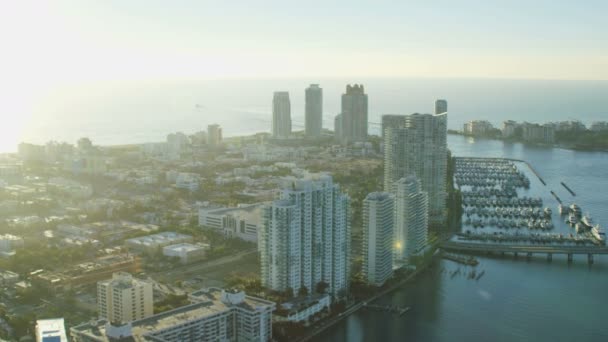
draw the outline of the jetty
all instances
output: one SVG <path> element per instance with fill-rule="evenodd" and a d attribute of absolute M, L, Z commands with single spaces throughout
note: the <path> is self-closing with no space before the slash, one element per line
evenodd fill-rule
<path fill-rule="evenodd" d="M 562 201 L 556 193 L 552 190 L 550 192 L 553 196 L 558 202 L 560 204 L 564 203 Z"/>
<path fill-rule="evenodd" d="M 443 252 L 441 256 L 444 259 L 450 260 L 458 263 L 467 265 L 471 266 L 475 266 L 479 264 L 478 260 L 471 256 L 467 257 L 460 255 L 448 253 Z"/>
<path fill-rule="evenodd" d="M 386 312 L 390 313 L 397 314 L 400 316 L 406 313 L 411 309 L 410 307 L 388 306 L 370 304 L 364 303 L 364 305 L 363 306 L 369 309 L 375 310 L 377 311 Z"/>
<path fill-rule="evenodd" d="M 575 192 L 562 181 L 561 183 L 560 181 L 561 185 L 573 196 L 576 196 Z"/>

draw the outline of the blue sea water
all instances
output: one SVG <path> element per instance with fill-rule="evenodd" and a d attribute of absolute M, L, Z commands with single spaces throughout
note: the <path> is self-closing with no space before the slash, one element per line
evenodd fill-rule
<path fill-rule="evenodd" d="M 333 118 L 340 110 L 340 97 L 348 83 L 362 83 L 369 97 L 369 121 L 379 123 L 382 114 L 403 114 L 432 112 L 436 98 L 448 99 L 449 105 L 449 128 L 458 129 L 469 119 L 486 119 L 498 125 L 507 119 L 543 122 L 556 120 L 579 119 L 586 123 L 598 120 L 608 120 L 608 81 L 561 81 L 490 79 L 277 79 L 273 80 L 224 80 L 157 82 L 102 83 L 56 88 L 35 98 L 20 138 L 29 142 L 43 143 L 51 139 L 75 142 L 80 136 L 88 136 L 96 143 L 103 145 L 163 141 L 169 132 L 181 131 L 191 133 L 206 128 L 207 124 L 218 123 L 223 127 L 225 136 L 234 136 L 270 130 L 272 91 L 285 90 L 290 92 L 294 130 L 303 129 L 304 119 L 304 90 L 310 83 L 319 83 L 324 92 L 324 128 L 333 129 Z M 378 126 L 370 125 L 370 133 L 378 133 Z"/>

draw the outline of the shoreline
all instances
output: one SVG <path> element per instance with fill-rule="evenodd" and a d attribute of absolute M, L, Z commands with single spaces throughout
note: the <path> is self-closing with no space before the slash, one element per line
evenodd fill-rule
<path fill-rule="evenodd" d="M 519 143 L 526 146 L 537 147 L 543 147 L 559 149 L 563 149 L 582 152 L 601 152 L 608 153 L 608 148 L 594 147 L 582 147 L 564 143 L 543 144 L 541 143 L 532 143 L 518 140 L 508 139 L 496 137 L 483 137 L 466 134 L 456 131 L 448 131 L 448 135 L 453 135 L 485 140 L 501 141 L 504 143 Z"/>
<path fill-rule="evenodd" d="M 315 328 L 313 324 L 314 330 L 308 333 L 307 335 L 295 340 L 297 342 L 304 342 L 309 341 L 321 334 L 350 316 L 356 313 L 366 305 L 375 301 L 382 297 L 387 295 L 395 291 L 416 278 L 421 273 L 427 270 L 429 266 L 436 258 L 440 257 L 440 253 L 432 254 L 427 261 L 403 279 L 389 287 L 375 294 L 366 300 L 360 301 L 352 305 L 339 315 L 334 317 L 329 321 L 324 322 L 320 321 L 323 324 Z"/>

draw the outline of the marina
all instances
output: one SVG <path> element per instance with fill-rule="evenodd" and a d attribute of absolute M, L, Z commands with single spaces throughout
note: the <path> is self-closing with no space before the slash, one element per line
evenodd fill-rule
<path fill-rule="evenodd" d="M 527 163 L 510 159 L 486 158 L 457 158 L 454 182 L 461 192 L 463 209 L 462 232 L 455 235 L 451 240 L 472 243 L 503 243 L 523 245 L 596 246 L 605 246 L 605 235 L 601 227 L 592 220 L 590 214 L 583 215 L 583 209 L 576 203 L 566 205 L 552 189 L 546 194 L 545 184 L 535 170 Z M 548 203 L 556 200 L 556 207 Z M 564 188 L 571 190 L 562 182 Z M 552 208 L 556 209 L 556 215 Z"/>
<path fill-rule="evenodd" d="M 479 278 L 480 268 L 486 272 L 478 281 L 467 278 L 471 268 L 445 259 L 438 260 L 434 269 L 420 275 L 417 280 L 379 299 L 373 304 L 409 306 L 415 309 L 415 315 L 393 316 L 374 310 L 362 310 L 329 330 L 318 339 L 322 342 L 339 341 L 375 341 L 401 340 L 408 333 L 413 341 L 432 341 L 441 342 L 475 340 L 502 341 L 592 341 L 608 339 L 608 328 L 604 323 L 603 307 L 597 299 L 605 297 L 605 290 L 608 286 L 608 254 L 593 254 L 593 265 L 589 265 L 587 250 L 600 250 L 602 246 L 582 245 L 529 243 L 523 241 L 518 244 L 517 259 L 514 250 L 516 244 L 503 242 L 499 244 L 487 242 L 474 245 L 479 251 L 451 250 L 449 252 L 475 255 L 480 264 L 476 267 Z M 572 151 L 456 136 L 448 136 L 450 148 L 455 156 L 505 156 L 530 178 L 530 190 L 518 189 L 519 196 L 543 198 L 543 207 L 552 208 L 552 220 L 555 226 L 552 230 L 507 229 L 487 226 L 483 228 L 464 227 L 462 231 L 494 233 L 549 234 L 577 235 L 574 229 L 564 222 L 567 216 L 559 214 L 559 201 L 550 193 L 551 189 L 563 202 L 566 210 L 574 201 L 582 208 L 583 214 L 590 213 L 595 224 L 608 225 L 608 210 L 605 205 L 605 195 L 608 191 L 608 184 L 605 174 L 608 162 L 605 154 Z M 546 188 L 527 166 L 517 160 L 529 160 L 547 183 Z M 574 320 L 589 327 L 588 332 L 572 328 Z M 574 198 L 560 183 L 563 179 L 578 195 Z M 571 262 L 567 262 L 569 251 L 575 252 Z M 505 333 L 509 335 L 497 340 L 494 336 Z M 460 275 L 450 276 L 460 266 Z M 504 255 L 493 247 L 506 249 Z M 528 252 L 532 252 L 532 257 L 528 260 Z M 580 284 L 586 284 L 583 291 Z"/>

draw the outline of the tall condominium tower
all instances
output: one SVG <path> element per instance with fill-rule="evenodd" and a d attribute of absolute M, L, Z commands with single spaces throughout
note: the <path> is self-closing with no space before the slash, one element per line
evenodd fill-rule
<path fill-rule="evenodd" d="M 128 273 L 120 272 L 113 274 L 113 279 L 98 282 L 97 287 L 97 297 L 99 317 L 110 322 L 121 324 L 148 317 L 153 315 L 153 284 L 147 281 L 134 278 Z"/>
<path fill-rule="evenodd" d="M 322 88 L 320 88 L 318 84 L 311 84 L 305 91 L 305 130 L 306 136 L 313 137 L 320 137 L 322 130 L 322 123 L 323 95 Z"/>
<path fill-rule="evenodd" d="M 410 256 L 415 255 L 423 251 L 427 244 L 428 230 L 428 200 L 427 193 L 422 190 L 421 182 L 414 176 L 410 175 L 397 181 L 393 186 L 395 198 L 395 228 L 394 232 L 395 252 L 395 258 L 399 260 L 407 260 Z"/>
<path fill-rule="evenodd" d="M 415 113 L 411 115 L 403 116 L 403 122 L 397 127 L 388 127 L 385 133 L 384 148 L 384 187 L 385 191 L 392 191 L 394 183 L 398 180 L 409 175 L 414 175 L 420 179 L 422 185 L 422 189 L 428 193 L 429 201 L 429 207 L 430 223 L 434 225 L 442 225 L 446 219 L 446 202 L 447 194 L 446 190 L 447 172 L 447 113 L 436 115 Z"/>
<path fill-rule="evenodd" d="M 274 92 L 273 99 L 273 108 L 272 112 L 273 116 L 272 125 L 272 136 L 276 138 L 287 138 L 291 133 L 292 124 L 291 123 L 291 108 L 290 104 L 289 93 L 284 91 Z"/>
<path fill-rule="evenodd" d="M 443 99 L 437 99 L 435 102 L 435 114 L 440 114 L 447 113 L 448 109 L 448 107 L 447 100 Z"/>
<path fill-rule="evenodd" d="M 339 141 L 345 144 L 352 142 L 363 141 L 367 140 L 368 128 L 368 99 L 367 94 L 365 94 L 363 85 L 358 85 L 356 84 L 352 86 L 347 84 L 346 93 L 342 95 L 341 108 L 342 109 L 340 123 L 341 127 L 336 127 L 334 131 L 340 131 Z"/>
<path fill-rule="evenodd" d="M 406 117 L 405 115 L 393 114 L 384 114 L 386 115 L 382 115 L 381 123 L 382 125 L 381 130 L 382 128 L 381 136 L 383 140 L 384 141 L 386 129 L 389 128 L 396 128 L 404 126 L 406 121 Z"/>
<path fill-rule="evenodd" d="M 350 227 L 348 217 L 349 197 L 341 192 L 338 185 L 333 183 L 331 176 L 323 174 L 310 174 L 303 178 L 288 178 L 277 199 L 264 209 L 264 221 L 259 233 L 258 242 L 261 258 L 261 276 L 263 285 L 274 290 L 283 291 L 291 289 L 296 293 L 304 286 L 311 292 L 315 290 L 319 283 L 325 283 L 329 292 L 334 296 L 342 296 L 349 286 L 350 268 Z"/>
<path fill-rule="evenodd" d="M 222 128 L 217 124 L 211 124 L 213 125 L 208 125 L 207 132 L 207 144 L 210 146 L 217 146 L 221 144 L 222 142 Z"/>
<path fill-rule="evenodd" d="M 362 248 L 363 254 L 363 275 L 368 283 L 378 286 L 382 286 L 392 275 L 393 256 L 394 222 L 394 199 L 389 193 L 383 192 L 374 192 L 367 195 L 363 203 L 363 244 Z"/>

